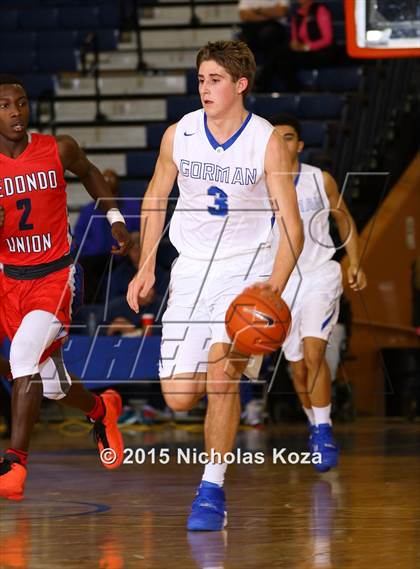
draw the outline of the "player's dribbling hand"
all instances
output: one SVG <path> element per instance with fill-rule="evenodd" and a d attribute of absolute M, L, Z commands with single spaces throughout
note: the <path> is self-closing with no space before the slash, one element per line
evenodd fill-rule
<path fill-rule="evenodd" d="M 132 247 L 133 243 L 130 235 L 125 224 L 121 222 L 114 222 L 111 227 L 111 232 L 114 239 L 118 242 L 118 246 L 112 246 L 111 253 L 119 255 L 126 255 L 129 249 Z"/>
<path fill-rule="evenodd" d="M 0 226 L 1 228 L 4 224 L 5 216 L 5 212 L 3 207 L 1 205 L 0 207 Z"/>
<path fill-rule="evenodd" d="M 139 312 L 139 299 L 147 296 L 151 289 L 155 281 L 154 273 L 147 272 L 141 269 L 132 280 L 129 285 L 127 295 L 127 301 L 131 309 L 137 313 Z"/>
<path fill-rule="evenodd" d="M 351 289 L 355 291 L 359 291 L 365 288 L 367 284 L 366 276 L 363 270 L 359 266 L 355 265 L 350 265 L 347 271 L 349 285 Z"/>

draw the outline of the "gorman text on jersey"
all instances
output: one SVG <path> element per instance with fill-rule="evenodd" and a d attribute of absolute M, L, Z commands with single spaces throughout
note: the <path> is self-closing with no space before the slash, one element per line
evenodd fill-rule
<path fill-rule="evenodd" d="M 235 168 L 228 166 L 224 168 L 216 164 L 204 162 L 181 159 L 180 164 L 180 171 L 183 176 L 205 181 L 218 182 L 223 182 L 229 184 L 238 184 L 247 186 L 256 184 L 257 178 L 257 168 L 250 169 L 250 168 L 235 167 Z"/>

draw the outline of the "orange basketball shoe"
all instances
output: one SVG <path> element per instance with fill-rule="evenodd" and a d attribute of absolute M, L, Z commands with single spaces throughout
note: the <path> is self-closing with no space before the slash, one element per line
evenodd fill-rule
<path fill-rule="evenodd" d="M 27 470 L 20 462 L 18 457 L 12 453 L 2 453 L 0 457 L 0 498 L 5 498 L 11 500 L 19 501 L 23 499 L 24 486 L 27 474 Z"/>
<path fill-rule="evenodd" d="M 124 456 L 124 444 L 122 435 L 118 427 L 117 421 L 122 411 L 122 403 L 120 395 L 112 389 L 108 389 L 100 396 L 104 405 L 105 411 L 103 418 L 94 422 L 93 430 L 95 439 L 97 444 L 102 464 L 106 469 L 113 469 L 117 468 L 122 464 Z"/>

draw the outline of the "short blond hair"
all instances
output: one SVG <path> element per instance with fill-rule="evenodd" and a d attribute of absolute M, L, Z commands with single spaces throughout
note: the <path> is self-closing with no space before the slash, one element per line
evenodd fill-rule
<path fill-rule="evenodd" d="M 197 55 L 196 64 L 197 72 L 202 62 L 207 61 L 214 61 L 225 69 L 229 74 L 234 82 L 238 81 L 242 77 L 248 78 L 248 86 L 243 95 L 245 96 L 252 89 L 255 77 L 256 69 L 256 65 L 254 56 L 247 44 L 241 41 L 229 40 L 231 41 L 224 41 L 208 42 L 205 46 L 201 48 Z"/>

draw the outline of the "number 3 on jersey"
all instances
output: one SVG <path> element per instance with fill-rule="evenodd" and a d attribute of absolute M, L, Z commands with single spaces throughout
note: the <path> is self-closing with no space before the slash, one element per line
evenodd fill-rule
<path fill-rule="evenodd" d="M 32 223 L 27 223 L 31 210 L 31 200 L 27 198 L 16 201 L 16 205 L 18 210 L 23 210 L 21 218 L 19 222 L 19 230 L 23 231 L 28 230 L 33 230 L 34 227 Z"/>
<path fill-rule="evenodd" d="M 211 186 L 207 191 L 208 195 L 214 196 L 214 206 L 209 206 L 208 211 L 211 215 L 224 216 L 228 215 L 228 195 L 221 189 L 215 186 Z"/>

